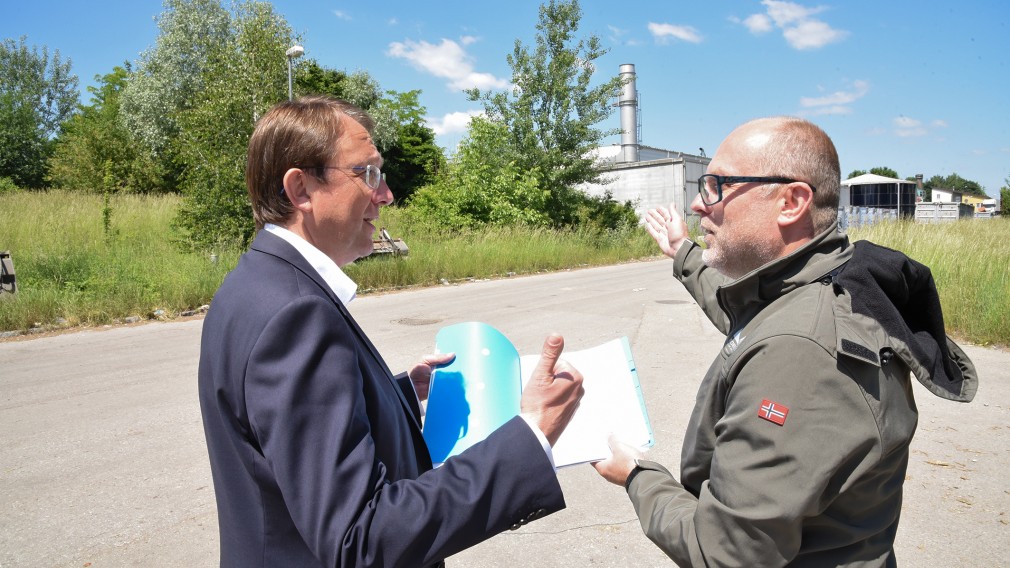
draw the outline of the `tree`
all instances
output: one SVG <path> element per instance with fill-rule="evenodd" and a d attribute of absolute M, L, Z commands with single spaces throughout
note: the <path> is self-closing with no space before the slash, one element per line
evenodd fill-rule
<path fill-rule="evenodd" d="M 414 90 L 402 94 L 392 90 L 382 92 L 377 82 L 366 72 L 358 71 L 349 75 L 342 72 L 322 67 L 314 60 L 309 60 L 295 72 L 297 94 L 324 94 L 347 100 L 368 111 L 376 123 L 372 138 L 384 159 L 383 172 L 397 202 L 406 202 L 417 188 L 435 181 L 434 175 L 445 163 L 444 155 L 435 142 L 435 134 L 424 122 L 426 110 L 419 102 L 420 90 Z"/>
<path fill-rule="evenodd" d="M 541 189 L 536 170 L 522 169 L 508 155 L 494 151 L 508 134 L 503 124 L 479 118 L 472 119 L 467 135 L 461 143 L 454 160 L 438 173 L 434 183 L 421 188 L 411 197 L 408 215 L 413 223 L 451 231 L 478 227 L 484 225 L 510 225 L 547 226 L 551 221 L 544 211 L 549 196 L 546 190 Z"/>
<path fill-rule="evenodd" d="M 935 189 L 944 189 L 951 190 L 965 194 L 983 197 L 988 197 L 981 185 L 974 181 L 963 178 L 956 173 L 945 176 L 935 175 L 924 182 L 923 187 L 928 190 Z"/>
<path fill-rule="evenodd" d="M 129 63 L 113 68 L 113 72 L 96 79 L 100 85 L 87 88 L 92 96 L 90 105 L 84 106 L 64 124 L 63 131 L 57 140 L 53 156 L 50 161 L 50 182 L 59 187 L 92 191 L 114 191 L 149 192 L 162 190 L 159 163 L 153 162 L 120 118 L 120 100 L 129 75 Z"/>
<path fill-rule="evenodd" d="M 891 178 L 898 179 L 898 175 L 896 171 L 887 167 L 873 167 L 868 172 L 865 170 L 854 170 L 849 174 L 847 179 L 851 179 L 868 173 Z"/>
<path fill-rule="evenodd" d="M 61 126 L 75 110 L 79 96 L 77 76 L 71 74 L 71 61 L 62 59 L 59 50 L 54 50 L 51 59 L 47 47 L 28 46 L 23 35 L 19 40 L 5 39 L 0 44 L 0 178 L 9 177 L 17 186 L 34 188 L 43 187 L 48 168 L 48 160 L 52 152 L 54 138 L 61 132 Z"/>
<path fill-rule="evenodd" d="M 898 174 L 895 170 L 887 167 L 875 167 L 870 169 L 870 173 L 873 174 L 894 179 L 899 179 Z"/>
<path fill-rule="evenodd" d="M 161 155 L 178 132 L 178 112 L 192 107 L 197 96 L 204 90 L 205 70 L 210 61 L 210 55 L 229 42 L 231 35 L 229 14 L 220 4 L 219 0 L 164 0 L 164 11 L 158 17 L 159 34 L 154 47 L 143 52 L 122 96 L 123 119 L 128 129 L 156 155 Z"/>
<path fill-rule="evenodd" d="M 1005 208 L 1010 201 L 1010 177 L 1005 179 L 1004 186 L 1000 190 L 1000 213 L 1005 217 L 1007 216 L 1007 212 Z"/>
<path fill-rule="evenodd" d="M 578 223 L 578 210 L 588 197 L 576 188 L 580 183 L 599 182 L 602 172 L 588 153 L 607 136 L 618 133 L 618 129 L 602 131 L 595 127 L 612 113 L 610 102 L 621 86 L 621 79 L 616 76 L 595 87 L 590 86 L 595 67 L 595 61 L 606 53 L 598 37 L 592 34 L 585 40 L 575 37 L 582 12 L 577 1 L 553 1 L 540 7 L 535 50 L 531 51 L 518 40 L 507 60 L 512 70 L 512 87 L 510 91 L 482 92 L 477 88 L 466 91 L 471 101 L 482 101 L 488 121 L 502 126 L 503 139 L 489 148 L 493 154 L 507 156 L 505 163 L 513 163 L 518 170 L 532 172 L 549 194 L 546 211 L 556 225 L 574 225 Z"/>
<path fill-rule="evenodd" d="M 189 107 L 180 110 L 177 116 L 178 135 L 173 141 L 173 152 L 183 166 L 180 185 L 183 193 L 183 201 L 176 223 L 190 247 L 205 248 L 247 243 L 253 235 L 254 226 L 244 181 L 247 146 L 256 122 L 271 106 L 287 98 L 287 62 L 281 55 L 294 40 L 290 27 L 268 2 L 249 1 L 236 6 L 234 16 L 230 17 L 227 36 L 224 41 L 208 49 L 200 80 L 203 90 L 194 96 Z"/>
<path fill-rule="evenodd" d="M 426 110 L 419 102 L 420 89 L 401 93 L 391 90 L 386 92 L 384 97 L 376 101 L 370 112 L 377 122 L 376 131 L 377 145 L 384 158 L 383 170 L 387 181 L 397 201 L 401 203 L 409 199 L 417 189 L 434 181 L 435 175 L 445 164 L 445 158 L 440 147 L 435 142 L 435 133 L 424 121 Z"/>

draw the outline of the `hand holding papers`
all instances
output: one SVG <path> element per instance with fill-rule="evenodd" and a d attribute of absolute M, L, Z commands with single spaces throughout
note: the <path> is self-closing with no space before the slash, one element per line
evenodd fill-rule
<path fill-rule="evenodd" d="M 436 350 L 441 353 L 454 352 L 457 356 L 449 365 L 436 369 L 432 380 L 423 432 L 433 461 L 438 464 L 470 447 L 519 413 L 522 390 L 539 359 L 539 355 L 520 356 L 509 340 L 497 330 L 483 323 L 469 322 L 442 328 L 436 338 Z M 559 467 L 607 458 L 611 454 L 607 442 L 610 432 L 642 447 L 652 446 L 654 440 L 627 338 L 619 338 L 590 349 L 563 353 L 562 357 L 583 374 L 585 394 L 576 413 L 553 447 L 555 464 Z"/>

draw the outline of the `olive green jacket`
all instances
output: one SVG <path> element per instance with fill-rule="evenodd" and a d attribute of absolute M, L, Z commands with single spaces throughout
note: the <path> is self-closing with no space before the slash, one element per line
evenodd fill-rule
<path fill-rule="evenodd" d="M 733 282 L 702 264 L 701 249 L 692 243 L 683 245 L 674 259 L 674 273 L 717 327 L 729 337 L 701 384 L 683 445 L 680 481 L 659 464 L 643 461 L 628 490 L 646 535 L 681 566 L 895 566 L 893 543 L 899 519 L 903 483 L 917 417 L 909 370 L 933 393 L 954 400 L 969 401 L 978 385 L 972 362 L 943 333 L 938 298 L 928 269 L 899 253 L 875 245 L 853 246 L 834 226 L 794 253 L 772 262 Z M 932 310 L 932 318 L 909 322 Z"/>

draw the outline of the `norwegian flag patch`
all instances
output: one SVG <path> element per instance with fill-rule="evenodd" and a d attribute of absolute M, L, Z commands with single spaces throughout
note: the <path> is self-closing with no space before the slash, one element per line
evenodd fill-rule
<path fill-rule="evenodd" d="M 789 411 L 788 407 L 781 404 L 764 399 L 761 403 L 758 413 L 759 417 L 774 423 L 780 426 L 784 425 Z"/>

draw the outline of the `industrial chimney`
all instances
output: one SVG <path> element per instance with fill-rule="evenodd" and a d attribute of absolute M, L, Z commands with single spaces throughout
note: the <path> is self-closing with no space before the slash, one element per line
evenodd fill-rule
<path fill-rule="evenodd" d="M 620 162 L 639 162 L 638 117 L 638 103 L 635 68 L 634 64 L 621 64 L 620 69 L 620 76 L 623 85 L 619 99 L 622 135 L 621 140 L 622 148 Z"/>

